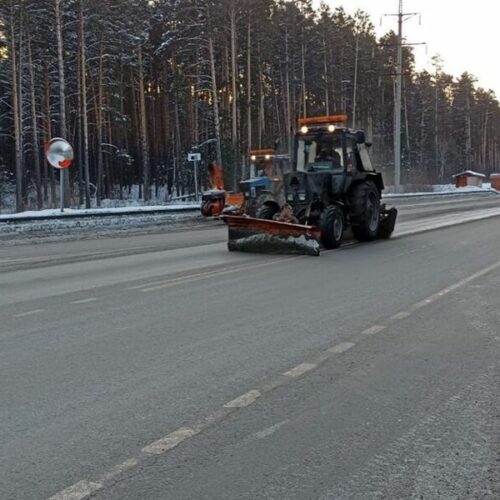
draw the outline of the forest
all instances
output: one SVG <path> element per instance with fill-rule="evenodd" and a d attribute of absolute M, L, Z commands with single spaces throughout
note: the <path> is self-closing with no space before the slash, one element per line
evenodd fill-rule
<path fill-rule="evenodd" d="M 65 137 L 75 148 L 75 162 L 66 175 L 68 206 L 100 206 L 104 200 L 135 197 L 143 203 L 184 199 L 193 193 L 193 164 L 187 161 L 187 152 L 197 150 L 203 154 L 202 170 L 212 159 L 222 164 L 228 188 L 236 188 L 238 181 L 248 175 L 249 149 L 275 146 L 280 153 L 293 154 L 293 137 L 299 117 L 346 112 L 351 127 L 364 129 L 372 143 L 372 161 L 391 185 L 394 167 L 393 148 L 394 96 L 396 69 L 396 36 L 387 20 L 388 34 L 378 39 L 372 19 L 360 11 L 350 16 L 343 8 L 314 7 L 311 0 L 2 0 L 0 4 L 0 209 L 10 206 L 17 211 L 55 207 L 58 202 L 58 172 L 45 162 L 43 144 L 54 136 Z M 452 173 L 468 168 L 488 174 L 498 168 L 500 149 L 500 106 L 494 93 L 481 87 L 469 72 L 457 77 L 445 73 L 439 56 L 434 57 L 431 71 L 416 71 L 413 51 L 425 49 L 405 47 L 402 130 L 402 184 L 450 183 Z"/>

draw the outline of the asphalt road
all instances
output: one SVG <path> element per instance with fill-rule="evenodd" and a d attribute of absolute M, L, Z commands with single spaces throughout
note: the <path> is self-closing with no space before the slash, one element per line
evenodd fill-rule
<path fill-rule="evenodd" d="M 223 242 L 224 228 L 68 242 L 0 246 L 0 402 L 0 489 L 2 499 L 79 498 L 153 499 L 316 498 L 500 498 L 500 337 L 498 331 L 500 296 L 499 216 L 432 231 L 436 226 L 455 222 L 458 216 L 444 212 L 440 216 L 402 217 L 398 237 L 390 241 L 346 246 L 317 258 L 227 253 Z M 495 207 L 482 207 L 482 215 L 495 215 Z"/>

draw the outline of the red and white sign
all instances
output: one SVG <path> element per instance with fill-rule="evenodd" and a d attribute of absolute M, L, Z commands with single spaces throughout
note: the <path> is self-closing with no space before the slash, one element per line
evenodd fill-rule
<path fill-rule="evenodd" d="M 52 167 L 59 169 L 68 169 L 72 164 L 74 157 L 74 152 L 72 146 L 65 140 L 61 138 L 54 138 L 45 144 L 45 153 L 47 160 Z"/>

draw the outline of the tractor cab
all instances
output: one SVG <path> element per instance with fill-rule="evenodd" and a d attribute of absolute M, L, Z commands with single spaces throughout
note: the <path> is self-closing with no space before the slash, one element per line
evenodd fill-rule
<path fill-rule="evenodd" d="M 257 177 L 261 177 L 266 176 L 270 177 L 273 173 L 273 166 L 275 155 L 275 150 L 271 148 L 266 148 L 264 149 L 255 149 L 250 151 L 250 179 Z"/>
<path fill-rule="evenodd" d="M 296 170 L 304 172 L 318 172 L 325 171 L 350 173 L 354 171 L 364 172 L 373 170 L 368 151 L 369 144 L 365 142 L 364 132 L 347 128 L 343 124 L 348 118 L 344 115 L 334 115 L 309 118 L 302 118 L 299 122 L 300 129 L 296 136 Z"/>

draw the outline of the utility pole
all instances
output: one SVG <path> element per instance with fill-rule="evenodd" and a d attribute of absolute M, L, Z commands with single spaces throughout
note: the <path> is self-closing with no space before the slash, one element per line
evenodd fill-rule
<path fill-rule="evenodd" d="M 353 109 L 352 128 L 355 129 L 356 127 L 356 119 L 357 97 L 357 89 L 358 73 L 359 51 L 359 35 L 356 37 L 355 56 L 354 82 L 353 85 L 354 86 L 353 93 Z"/>
<path fill-rule="evenodd" d="M 395 106 L 394 129 L 394 162 L 395 166 L 394 181 L 396 192 L 399 192 L 401 181 L 401 121 L 402 99 L 402 84 L 403 62 L 402 44 L 403 40 L 403 0 L 399 0 L 398 24 L 397 45 L 397 60 L 396 87 Z"/>
<path fill-rule="evenodd" d="M 394 124 L 394 185 L 396 192 L 399 192 L 401 187 L 401 135 L 402 97 L 403 57 L 403 46 L 422 45 L 421 43 L 413 44 L 409 44 L 403 43 L 403 23 L 407 20 L 419 14 L 414 12 L 410 13 L 405 13 L 403 7 L 403 0 L 399 0 L 399 8 L 397 14 L 386 14 L 386 16 L 398 17 L 397 44 L 396 42 L 397 53 L 395 89 Z"/>

